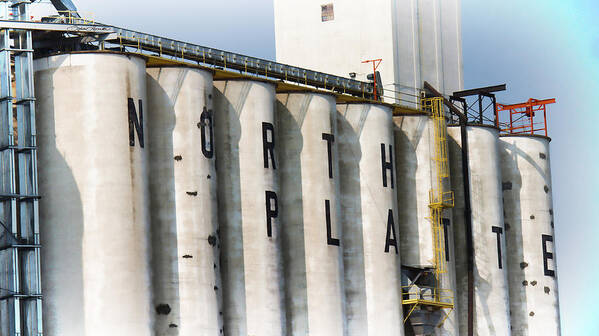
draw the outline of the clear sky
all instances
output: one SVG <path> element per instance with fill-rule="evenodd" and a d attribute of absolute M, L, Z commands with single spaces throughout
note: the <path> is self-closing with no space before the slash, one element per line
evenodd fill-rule
<path fill-rule="evenodd" d="M 563 335 L 599 336 L 599 292 L 596 288 L 596 282 L 599 277 L 599 220 L 596 215 L 599 211 L 599 152 L 598 146 L 599 106 L 593 103 L 599 95 L 599 1 L 524 0 L 463 0 L 462 33 L 465 87 L 476 87 L 507 82 L 508 92 L 498 96 L 500 101 L 508 103 L 524 101 L 529 98 L 557 98 L 557 103 L 549 106 L 549 134 L 552 138 L 551 157 L 555 221 L 555 229 Z"/>
<path fill-rule="evenodd" d="M 552 138 L 551 151 L 557 254 L 563 335 L 599 336 L 599 288 L 595 283 L 599 278 L 599 154 L 598 145 L 599 110 L 599 64 L 599 0 L 462 0 L 462 27 L 465 88 L 469 88 L 504 83 L 508 84 L 508 92 L 498 95 L 499 102 L 510 103 L 523 101 L 529 98 L 557 98 L 557 104 L 549 106 L 549 131 Z M 274 60 L 274 29 L 272 0 L 181 1 L 131 0 L 127 1 L 107 0 L 74 0 L 82 13 L 92 13 L 97 21 L 213 47 Z"/>

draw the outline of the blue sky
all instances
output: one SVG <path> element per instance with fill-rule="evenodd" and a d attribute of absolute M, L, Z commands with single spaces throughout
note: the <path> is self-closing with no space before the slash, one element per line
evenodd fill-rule
<path fill-rule="evenodd" d="M 595 285 L 599 275 L 599 152 L 597 148 L 599 133 L 599 54 L 599 0 L 559 0 L 463 0 L 462 20 L 464 71 L 465 88 L 469 88 L 504 83 L 508 84 L 508 91 L 497 96 L 500 102 L 509 103 L 524 101 L 530 98 L 557 98 L 557 104 L 549 106 L 549 132 L 553 139 L 551 150 L 554 205 L 556 220 L 556 241 L 563 335 L 599 335 L 599 291 Z M 177 1 L 175 6 L 169 6 L 172 2 L 154 1 L 74 0 L 83 13 L 91 13 L 98 21 L 263 58 L 274 59 L 274 30 L 272 0 Z"/>
<path fill-rule="evenodd" d="M 509 103 L 523 101 L 529 98 L 557 98 L 557 103 L 549 106 L 549 134 L 552 138 L 551 150 L 556 242 L 563 335 L 599 335 L 599 292 L 594 288 L 599 275 L 599 221 L 595 215 L 599 210 L 599 154 L 597 137 L 599 122 L 599 105 L 593 103 L 599 96 L 599 26 L 596 19 L 599 14 L 599 1 L 559 1 L 555 0 L 503 1 L 486 1 L 464 0 L 462 29 L 465 87 L 475 87 L 501 83 L 508 83 L 508 91 L 498 96 L 500 101 Z"/>

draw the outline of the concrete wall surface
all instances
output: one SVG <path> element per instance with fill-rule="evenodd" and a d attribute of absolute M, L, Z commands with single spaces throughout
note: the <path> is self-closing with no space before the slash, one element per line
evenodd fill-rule
<path fill-rule="evenodd" d="M 284 258 L 287 317 L 288 329 L 291 335 L 344 335 L 344 306 L 342 240 L 340 214 L 339 179 L 337 142 L 339 141 L 336 124 L 336 108 L 334 95 L 307 93 L 286 93 L 277 95 L 278 138 L 281 144 L 279 154 L 281 161 L 281 220 L 285 226 L 282 234 L 284 238 Z"/>
<path fill-rule="evenodd" d="M 37 115 L 39 155 L 39 189 L 44 200 L 40 206 L 42 254 L 42 274 L 44 321 L 44 333 L 49 336 L 152 335 L 151 295 L 148 244 L 149 237 L 147 143 L 144 133 L 138 131 L 145 128 L 146 121 L 141 116 L 146 97 L 146 72 L 144 59 L 115 54 L 99 53 L 82 53 L 57 55 L 36 60 L 34 65 L 37 103 Z M 137 119 L 139 128 L 130 129 L 131 116 Z"/>
<path fill-rule="evenodd" d="M 433 159 L 434 145 L 434 132 L 432 120 L 426 115 L 420 116 L 408 116 L 394 117 L 395 150 L 397 167 L 397 194 L 399 206 L 399 226 L 401 245 L 402 265 L 419 268 L 434 267 L 434 261 L 432 235 L 432 224 L 429 218 L 430 214 L 429 204 L 430 200 L 429 193 L 433 187 L 434 171 Z"/>
<path fill-rule="evenodd" d="M 219 216 L 222 247 L 221 268 L 222 272 L 224 328 L 226 335 L 284 335 L 286 331 L 281 244 L 281 229 L 278 173 L 280 168 L 276 146 L 275 90 L 272 84 L 263 82 L 246 80 L 215 81 L 215 118 L 217 145 L 218 192 Z"/>
<path fill-rule="evenodd" d="M 183 67 L 148 68 L 147 86 L 148 90 L 148 132 L 150 156 L 150 187 L 152 238 L 153 304 L 156 315 L 155 334 L 160 336 L 175 335 L 219 335 L 222 330 L 221 290 L 220 273 L 217 209 L 217 184 L 215 165 L 212 95 L 213 91 L 212 73 Z"/>
<path fill-rule="evenodd" d="M 424 80 L 428 81 L 443 93 L 450 94 L 463 88 L 461 45 L 461 0 L 393 0 L 351 1 L 331 0 L 325 1 L 309 0 L 303 1 L 275 0 L 275 32 L 277 61 L 347 77 L 352 73 L 356 73 L 356 79 L 366 81 L 366 75 L 372 72 L 372 63 L 362 64 L 362 60 L 383 59 L 379 69 L 387 101 L 394 101 L 397 97 L 405 105 L 415 105 L 418 88 L 422 88 Z M 332 8 L 333 17 L 324 15 L 323 5 Z"/>
<path fill-rule="evenodd" d="M 472 210 L 472 232 L 474 267 L 473 271 L 474 291 L 474 335 L 510 335 L 509 302 L 507 279 L 507 265 L 501 182 L 501 174 L 498 141 L 499 132 L 496 128 L 485 126 L 467 126 L 468 142 L 468 155 L 471 204 Z M 451 180 L 455 193 L 455 207 L 453 211 L 453 221 L 455 242 L 456 264 L 457 299 L 460 332 L 468 332 L 468 252 L 466 248 L 467 237 L 464 209 L 464 187 L 462 169 L 462 159 L 460 127 L 448 127 L 450 139 L 450 158 Z"/>
<path fill-rule="evenodd" d="M 341 208 L 343 227 L 346 309 L 348 335 L 378 335 L 383 334 L 404 335 L 401 299 L 400 262 L 400 252 L 397 222 L 397 198 L 395 190 L 395 175 L 393 127 L 391 109 L 385 106 L 368 104 L 341 104 L 337 107 L 338 115 L 339 148 L 341 184 Z"/>
<path fill-rule="evenodd" d="M 538 136 L 501 136 L 500 141 L 506 232 L 511 315 L 512 335 L 519 336 L 543 334 L 543 335 L 561 335 L 557 279 L 557 270 L 555 262 L 554 227 L 549 149 L 549 138 Z"/>

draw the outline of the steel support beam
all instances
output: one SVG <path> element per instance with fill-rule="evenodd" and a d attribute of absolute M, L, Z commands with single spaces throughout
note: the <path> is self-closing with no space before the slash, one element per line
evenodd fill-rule
<path fill-rule="evenodd" d="M 70 24 L 62 23 L 40 22 L 18 21 L 4 20 L 0 20 L 0 29 L 13 29 L 18 30 L 41 31 L 49 31 L 70 33 L 105 34 L 114 32 L 111 27 L 101 25 L 83 24 Z"/>
<path fill-rule="evenodd" d="M 498 85 L 478 88 L 454 92 L 453 95 L 455 97 L 459 97 L 459 98 L 473 95 L 482 94 L 489 94 L 494 92 L 505 91 L 506 89 L 506 84 L 500 84 L 502 85 Z"/>

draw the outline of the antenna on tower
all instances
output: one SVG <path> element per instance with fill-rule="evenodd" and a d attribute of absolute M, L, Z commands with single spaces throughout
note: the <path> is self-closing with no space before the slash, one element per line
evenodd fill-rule
<path fill-rule="evenodd" d="M 373 65 L 373 73 L 368 75 L 367 74 L 367 79 L 373 81 L 374 88 L 373 89 L 374 100 L 379 100 L 379 97 L 382 96 L 382 82 L 380 78 L 380 74 L 377 70 L 379 66 L 382 61 L 382 59 L 374 59 L 370 60 L 366 60 L 361 62 L 364 63 L 372 63 Z M 378 90 L 381 90 L 381 93 L 379 94 Z M 377 84 L 379 88 L 377 91 L 377 86 Z"/>

